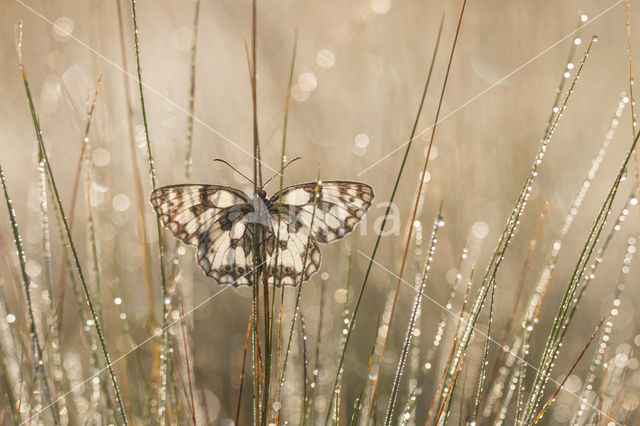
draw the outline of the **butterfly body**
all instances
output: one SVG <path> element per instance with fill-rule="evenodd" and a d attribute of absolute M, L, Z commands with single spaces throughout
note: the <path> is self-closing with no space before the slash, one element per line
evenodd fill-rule
<path fill-rule="evenodd" d="M 343 181 L 313 182 L 288 187 L 268 199 L 262 187 L 252 197 L 233 187 L 198 184 L 170 185 L 156 189 L 151 196 L 151 203 L 164 226 L 183 242 L 197 248 L 197 261 L 206 274 L 222 285 L 252 285 L 254 269 L 258 268 L 266 274 L 269 283 L 294 286 L 309 279 L 320 267 L 321 255 L 318 243 L 329 243 L 343 237 L 352 231 L 370 207 L 374 195 L 371 186 L 362 183 Z"/>

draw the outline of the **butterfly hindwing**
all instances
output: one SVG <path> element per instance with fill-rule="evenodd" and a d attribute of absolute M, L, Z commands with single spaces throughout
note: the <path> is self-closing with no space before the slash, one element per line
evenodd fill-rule
<path fill-rule="evenodd" d="M 265 240 L 265 250 L 267 257 L 267 266 L 266 270 L 268 283 L 273 285 L 275 277 L 277 285 L 284 285 L 295 286 L 308 279 L 319 270 L 321 262 L 321 253 L 317 243 L 307 228 L 298 222 L 290 223 L 287 217 L 283 216 L 279 222 L 276 214 L 271 217 L 271 230 Z M 276 254 L 276 241 L 278 241 L 278 249 Z"/>
<path fill-rule="evenodd" d="M 311 230 L 313 237 L 322 243 L 329 243 L 343 237 L 352 231 L 370 207 L 374 196 L 372 187 L 364 183 L 345 181 L 324 181 L 319 184 L 318 197 L 314 208 L 315 182 L 306 183 L 289 187 L 283 189 L 281 198 L 278 193 L 271 198 L 271 205 L 272 214 L 277 214 L 279 203 L 282 202 L 282 214 L 289 217 L 289 221 L 302 223 L 306 227 Z"/>

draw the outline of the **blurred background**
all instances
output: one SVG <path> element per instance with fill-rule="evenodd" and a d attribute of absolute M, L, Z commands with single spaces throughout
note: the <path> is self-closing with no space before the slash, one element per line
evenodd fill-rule
<path fill-rule="evenodd" d="M 458 273 L 463 277 L 449 308 L 452 322 L 459 313 L 471 264 L 477 264 L 474 293 L 542 141 L 562 79 L 566 91 L 594 34 L 598 36 L 547 150 L 523 217 L 497 277 L 493 336 L 502 334 L 541 214 L 550 205 L 527 269 L 516 321 L 520 320 L 564 220 L 615 119 L 610 145 L 565 238 L 531 342 L 530 362 L 535 366 L 589 230 L 632 141 L 629 102 L 622 100 L 629 89 L 625 1 L 489 1 L 467 3 L 443 101 L 418 218 L 423 242 L 413 240 L 404 277 L 412 284 L 424 261 L 431 227 L 442 200 L 445 226 L 440 229 L 415 340 L 418 364 L 423 365 Z M 388 235 L 383 237 L 345 358 L 341 402 L 348 423 L 354 404 L 365 376 L 373 338 L 391 333 L 380 377 L 375 423 L 381 422 L 416 291 L 402 285 L 392 329 L 383 328 L 399 269 L 406 231 L 462 2 L 367 0 L 317 2 L 260 0 L 257 9 L 258 118 L 265 177 L 279 167 L 285 97 L 296 28 L 299 32 L 287 137 L 287 156 L 303 158 L 286 170 L 285 185 L 314 180 L 319 166 L 322 179 L 360 180 L 374 186 L 376 197 L 367 218 L 350 237 L 322 248 L 323 262 L 320 273 L 303 285 L 301 308 L 305 320 L 310 365 L 318 364 L 314 422 L 323 422 L 336 370 L 345 309 L 352 309 L 368 263 L 373 244 L 414 122 L 443 12 L 443 33 L 425 105 L 395 203 Z M 103 76 L 90 133 L 91 194 L 101 287 L 96 287 L 96 272 L 88 272 L 90 289 L 96 294 L 112 359 L 120 357 L 150 336 L 162 308 L 155 218 L 148 200 L 151 189 L 137 83 L 130 3 L 120 1 L 1 0 L 0 5 L 0 158 L 21 230 L 35 302 L 44 313 L 49 294 L 45 285 L 37 145 L 16 56 L 14 25 L 23 20 L 23 59 L 64 209 L 70 209 L 87 116 L 87 105 L 99 75 Z M 245 173 L 252 172 L 251 90 L 244 44 L 251 34 L 251 3 L 247 0 L 202 0 L 196 39 L 193 28 L 195 1 L 137 1 L 142 73 L 150 138 L 159 185 L 185 182 L 192 44 L 197 41 L 191 182 L 228 185 L 249 190 L 248 182 L 212 159 L 223 158 Z M 166 232 L 167 272 L 171 283 L 170 319 L 179 319 L 175 282 L 181 287 L 199 412 L 203 423 L 230 425 L 234 418 L 252 291 L 246 287 L 221 291 L 196 265 L 193 247 L 174 249 L 175 239 Z M 621 422 L 640 399 L 638 291 L 639 267 L 630 261 L 624 293 L 614 296 L 629 237 L 638 235 L 638 208 L 628 211 L 576 313 L 551 376 L 560 382 L 616 297 L 619 305 L 606 356 L 624 372 L 616 421 Z M 93 352 L 82 327 L 87 311 L 81 313 L 63 268 L 63 250 L 53 209 L 49 216 L 52 245 L 52 299 L 62 310 L 59 338 L 63 364 L 72 386 L 92 376 L 96 367 L 87 356 Z M 4 206 L 0 211 L 0 277 L 3 331 L 18 337 L 14 347 L 2 350 L 22 360 L 20 345 L 28 347 L 28 324 L 8 215 Z M 145 380 L 149 380 L 155 345 L 152 340 L 115 365 L 136 423 L 145 420 Z M 449 351 L 449 334 L 429 370 L 409 372 L 401 387 L 399 407 L 407 401 L 411 377 L 423 384 L 410 422 L 423 423 Z M 574 414 L 595 352 L 593 344 L 542 421 L 546 424 L 567 424 Z M 450 420 L 464 424 L 472 405 L 485 338 L 473 339 L 463 370 L 467 390 L 457 392 Z M 85 184 L 82 172 L 72 231 L 84 269 L 93 271 Z M 284 413 L 296 419 L 301 393 L 303 350 L 296 330 Z M 632 190 L 635 170 L 631 165 L 602 236 L 607 235 Z M 90 383 L 75 391 L 77 405 L 99 417 Z M 246 378 L 241 423 L 251 421 L 251 378 Z M 640 10 L 631 2 L 632 55 L 638 58 L 637 17 Z M 286 289 L 284 324 L 288 324 L 296 290 Z M 176 352 L 183 343 L 179 322 L 170 329 Z M 141 175 L 142 201 L 136 192 L 135 168 Z M 486 308 L 477 327 L 485 332 L 488 317 Z M 40 320 L 42 341 L 48 340 L 46 320 Z M 149 254 L 146 262 L 140 234 L 144 231 Z M 468 248 L 468 260 L 457 270 L 463 249 Z M 181 398 L 186 377 L 180 375 L 177 400 Z M 492 343 L 489 360 L 494 361 L 500 348 Z M 152 294 L 144 282 L 148 263 Z M 504 420 L 513 425 L 513 403 Z M 352 264 L 351 284 L 347 286 L 348 263 Z M 140 229 L 139 205 L 147 231 Z M 266 187 L 269 195 L 277 190 L 277 183 Z M 178 353 L 175 367 L 185 371 Z M 82 419 L 86 411 L 78 409 L 75 419 Z M 381 329 L 373 326 L 382 314 Z M 98 377 L 108 386 L 108 375 Z"/>

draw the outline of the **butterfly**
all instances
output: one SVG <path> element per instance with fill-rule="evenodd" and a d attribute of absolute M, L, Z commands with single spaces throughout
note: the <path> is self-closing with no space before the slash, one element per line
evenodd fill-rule
<path fill-rule="evenodd" d="M 163 226 L 184 243 L 196 247 L 197 261 L 206 274 L 219 284 L 236 286 L 252 285 L 253 270 L 258 267 L 265 273 L 269 284 L 295 286 L 311 277 L 320 268 L 321 256 L 319 245 L 333 242 L 349 234 L 362 219 L 370 207 L 374 196 L 373 188 L 365 183 L 346 181 L 318 181 L 289 186 L 269 198 L 262 186 L 252 197 L 233 187 L 207 184 L 182 184 L 159 187 L 152 192 L 150 201 Z M 255 230 L 261 233 L 256 247 Z M 254 249 L 258 250 L 259 256 L 254 256 Z M 255 258 L 261 263 L 254 266 Z"/>

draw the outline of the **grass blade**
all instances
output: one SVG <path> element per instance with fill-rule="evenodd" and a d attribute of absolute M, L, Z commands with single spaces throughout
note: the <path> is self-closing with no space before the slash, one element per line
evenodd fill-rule
<path fill-rule="evenodd" d="M 161 426 L 165 423 L 167 396 L 167 379 L 172 376 L 169 370 L 169 351 L 170 341 L 168 333 L 168 316 L 171 300 L 168 293 L 164 264 L 164 248 L 162 236 L 162 228 L 160 219 L 156 214 L 156 227 L 158 238 L 158 251 L 160 268 L 161 284 L 162 310 L 162 326 L 160 360 L 160 387 L 159 392 L 160 400 L 158 406 L 158 412 Z M 134 44 L 139 95 L 145 138 L 149 171 L 153 191 L 157 188 L 157 182 L 148 126 L 142 81 L 142 72 L 140 59 L 139 38 L 139 28 L 137 23 L 136 6 L 136 0 L 132 0 L 131 4 L 133 20 Z"/>
<path fill-rule="evenodd" d="M 418 313 L 426 287 L 428 275 L 435 252 L 435 248 L 437 241 L 437 237 L 440 227 L 444 226 L 444 222 L 442 216 L 442 202 L 433 225 L 428 251 L 420 282 L 419 290 L 416 294 L 407 329 L 404 342 L 398 362 L 387 409 L 385 416 L 385 425 L 389 426 L 391 422 L 401 378 L 403 374 L 410 345 L 416 323 Z"/>
<path fill-rule="evenodd" d="M 354 411 L 350 422 L 350 426 L 356 426 L 358 417 L 361 410 L 361 403 L 366 385 L 370 372 L 374 356 L 378 334 L 378 330 L 380 325 L 380 316 L 378 316 L 375 329 L 375 333 L 373 342 L 366 371 L 360 390 L 359 394 L 354 405 Z"/>
<path fill-rule="evenodd" d="M 142 263 L 146 294 L 148 324 L 149 332 L 155 333 L 156 321 L 153 309 L 153 286 L 152 282 L 149 249 L 147 239 L 147 228 L 145 214 L 144 215 L 147 197 L 143 194 L 141 174 L 137 159 L 137 152 L 135 132 L 132 117 L 134 116 L 133 105 L 133 99 L 127 77 L 122 79 L 126 103 L 126 118 L 133 176 L 133 185 L 135 190 L 137 207 L 136 212 L 138 232 L 138 236 L 142 250 L 143 259 Z M 128 56 L 125 41 L 122 9 L 120 0 L 116 1 L 121 60 L 124 70 L 128 70 L 127 60 Z"/>

